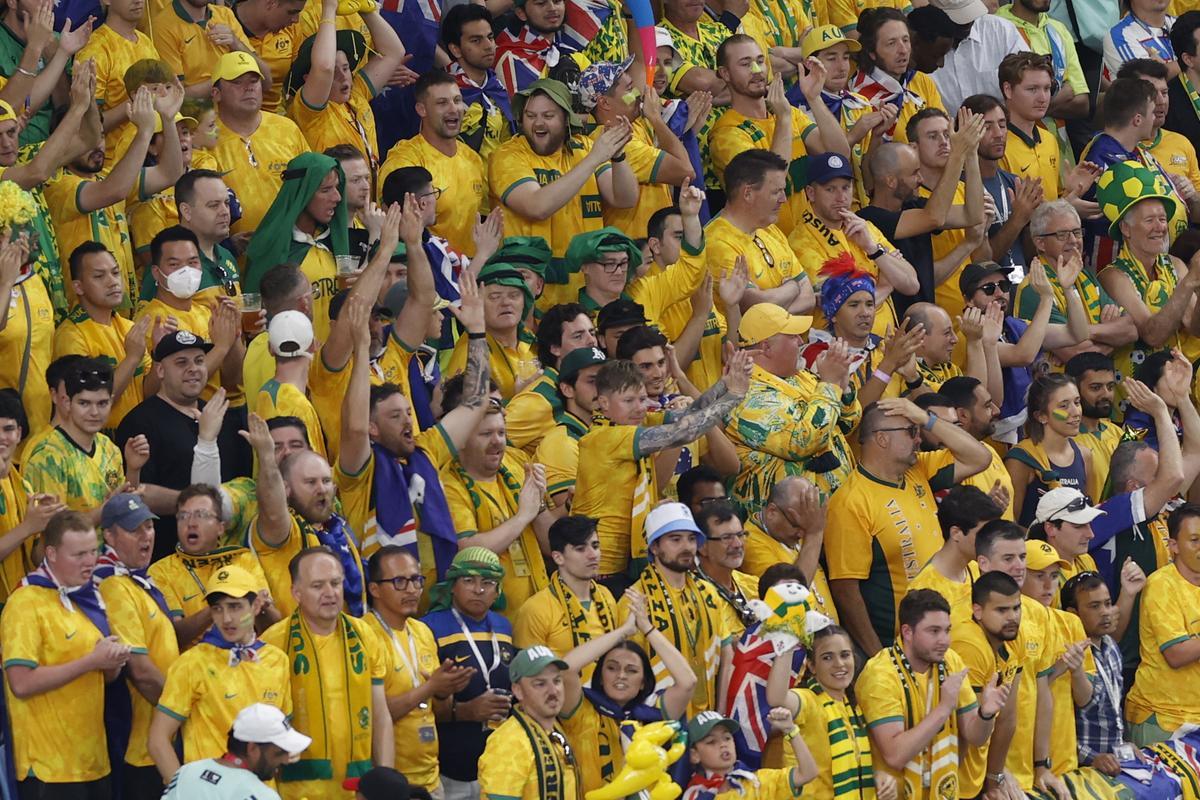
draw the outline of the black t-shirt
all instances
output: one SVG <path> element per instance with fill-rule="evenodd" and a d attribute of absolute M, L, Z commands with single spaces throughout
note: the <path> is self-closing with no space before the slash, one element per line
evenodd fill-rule
<path fill-rule="evenodd" d="M 116 442 L 122 449 L 129 439 L 139 434 L 146 435 L 150 446 L 150 458 L 140 473 L 143 482 L 177 490 L 190 486 L 194 446 L 198 438 L 198 421 L 176 409 L 155 394 L 144 400 L 124 417 L 116 431 Z M 250 446 L 237 432 L 245 426 L 246 415 L 245 407 L 227 411 L 217 442 L 221 458 L 221 481 L 252 475 L 252 458 Z M 173 552 L 177 543 L 175 515 L 161 517 L 155 524 L 156 533 L 153 559 L 158 559 Z"/>
<path fill-rule="evenodd" d="M 925 207 L 926 199 L 914 197 L 904 203 L 901 211 L 892 211 L 874 206 L 863 207 L 857 214 L 876 226 L 914 268 L 918 278 L 920 289 L 916 295 L 905 295 L 893 290 L 891 297 L 898 318 L 902 318 L 908 307 L 917 302 L 934 302 L 935 285 L 934 278 L 934 261 L 932 237 L 929 233 L 902 239 L 896 237 L 897 226 L 904 210 Z"/>

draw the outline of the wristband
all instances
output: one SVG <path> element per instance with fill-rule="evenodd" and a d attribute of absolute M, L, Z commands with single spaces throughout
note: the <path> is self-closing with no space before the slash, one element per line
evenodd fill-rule
<path fill-rule="evenodd" d="M 892 377 L 892 375 L 880 369 L 875 369 L 871 375 L 885 384 L 890 384 Z"/>
<path fill-rule="evenodd" d="M 29 77 L 36 78 L 39 73 L 31 71 L 25 69 L 18 66 L 16 69 L 17 72 L 21 74 Z"/>
<path fill-rule="evenodd" d="M 918 388 L 924 384 L 924 379 L 923 375 L 918 374 L 918 377 L 912 381 L 905 380 L 905 384 L 906 390 L 910 392 Z"/>
<path fill-rule="evenodd" d="M 610 160 L 611 163 L 619 163 L 625 161 L 627 155 L 623 152 L 617 156 L 612 157 Z"/>
<path fill-rule="evenodd" d="M 468 332 L 468 338 L 471 340 L 481 340 L 486 338 L 486 332 L 475 333 L 473 332 Z"/>
<path fill-rule="evenodd" d="M 867 256 L 872 260 L 876 260 L 887 254 L 888 252 L 887 248 L 881 244 L 871 253 Z"/>
<path fill-rule="evenodd" d="M 789 742 L 793 740 L 794 738 L 800 734 L 800 729 L 798 725 L 794 725 L 789 731 L 784 734 L 785 741 Z"/>
<path fill-rule="evenodd" d="M 993 721 L 997 716 L 999 712 L 994 712 L 989 716 L 985 716 L 982 711 L 982 706 L 977 707 L 977 711 L 978 715 L 981 720 L 986 722 Z"/>
<path fill-rule="evenodd" d="M 928 412 L 928 417 L 924 425 L 926 430 L 931 430 L 935 426 L 939 419 L 932 411 Z"/>
<path fill-rule="evenodd" d="M 1052 764 L 1051 760 L 1048 756 L 1047 758 L 1034 761 L 1034 768 L 1040 768 L 1051 769 Z"/>

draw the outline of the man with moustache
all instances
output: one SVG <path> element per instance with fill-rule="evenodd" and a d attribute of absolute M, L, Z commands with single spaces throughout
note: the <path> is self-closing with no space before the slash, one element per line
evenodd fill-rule
<path fill-rule="evenodd" d="M 747 603 L 758 595 L 758 577 L 741 571 L 745 557 L 748 534 L 734 508 L 728 501 L 720 500 L 703 506 L 694 517 L 704 537 L 704 544 L 698 551 L 699 574 L 715 588 L 722 601 L 719 605 L 725 618 L 724 625 L 727 635 L 740 638 L 746 628 L 757 622 Z"/>
<path fill-rule="evenodd" d="M 583 128 L 582 120 L 573 110 L 573 99 L 568 87 L 556 80 L 540 78 L 515 95 L 511 105 L 521 133 L 496 148 L 488 163 L 488 185 L 493 207 L 505 207 L 505 235 L 540 236 L 549 243 L 554 256 L 563 257 L 573 236 L 602 228 L 602 207 L 634 208 L 639 194 L 638 179 L 623 153 L 633 133 L 629 122 L 622 120 L 591 141 L 573 134 Z"/>
<path fill-rule="evenodd" d="M 413 86 L 416 112 L 421 121 L 418 133 L 411 138 L 402 140 L 392 147 L 379 170 L 378 182 L 381 188 L 390 173 L 403 166 L 421 166 L 430 173 L 437 207 L 436 221 L 428 230 L 447 240 L 454 250 L 469 257 L 476 255 L 472 229 L 477 224 L 480 199 L 486 192 L 484 163 L 479 154 L 458 139 L 466 112 L 461 90 L 453 77 L 443 70 L 436 69 L 422 75 Z"/>

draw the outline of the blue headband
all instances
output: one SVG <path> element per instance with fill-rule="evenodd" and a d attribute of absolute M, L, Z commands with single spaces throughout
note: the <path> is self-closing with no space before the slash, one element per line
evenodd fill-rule
<path fill-rule="evenodd" d="M 822 311 L 830 327 L 832 327 L 833 318 L 851 295 L 859 291 L 867 292 L 874 297 L 875 291 L 875 281 L 870 275 L 863 273 L 857 273 L 850 277 L 838 275 L 830 276 L 822 283 L 820 291 L 820 300 Z"/>

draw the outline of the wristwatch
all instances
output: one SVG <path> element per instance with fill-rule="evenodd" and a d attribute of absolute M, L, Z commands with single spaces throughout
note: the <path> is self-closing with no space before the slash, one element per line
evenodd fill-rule
<path fill-rule="evenodd" d="M 883 244 L 879 244 L 875 250 L 867 256 L 872 260 L 876 260 L 883 256 L 887 254 L 888 250 Z"/>
<path fill-rule="evenodd" d="M 1007 776 L 1005 772 L 995 773 L 986 773 L 986 779 L 992 782 L 998 786 L 1002 786 L 1005 784 Z"/>
<path fill-rule="evenodd" d="M 1052 765 L 1051 759 L 1048 757 L 1044 759 L 1035 760 L 1033 764 L 1035 768 L 1040 768 L 1051 769 Z"/>

